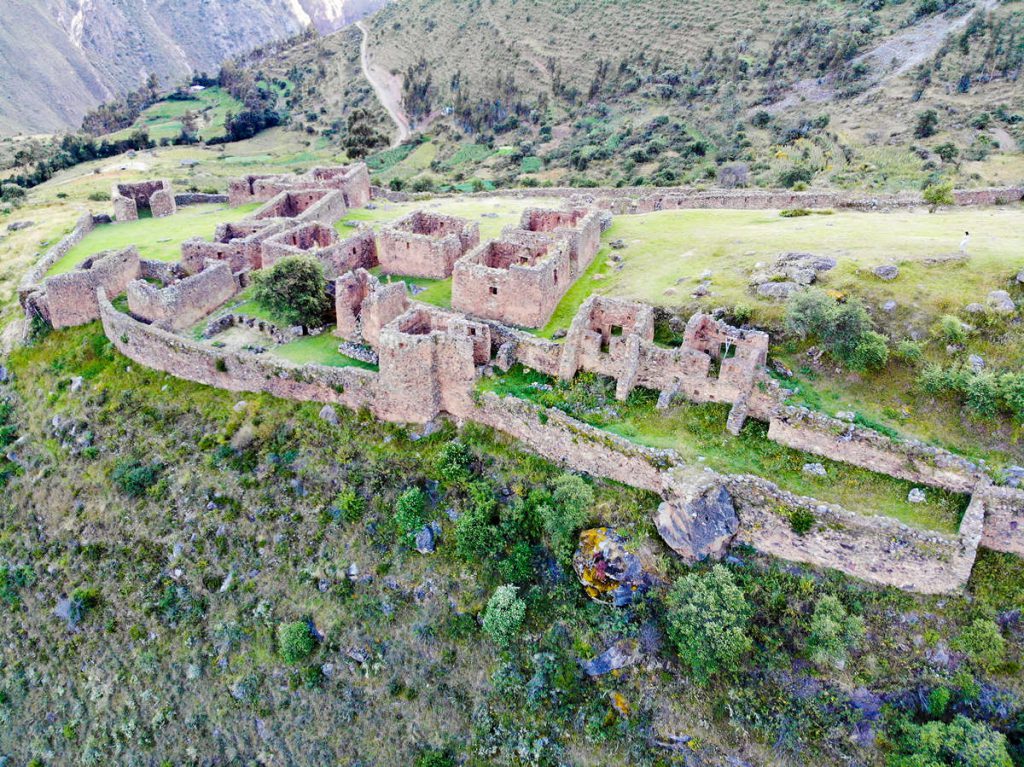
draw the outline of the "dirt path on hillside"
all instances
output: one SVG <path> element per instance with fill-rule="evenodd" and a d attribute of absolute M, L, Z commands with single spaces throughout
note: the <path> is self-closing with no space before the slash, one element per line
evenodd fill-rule
<path fill-rule="evenodd" d="M 361 50 L 361 62 L 363 73 L 373 88 L 379 101 L 395 124 L 398 132 L 392 142 L 392 146 L 397 146 L 410 138 L 412 133 L 409 119 L 402 107 L 402 79 L 371 62 L 368 48 L 369 30 L 364 22 L 360 21 L 355 23 L 362 33 Z"/>
<path fill-rule="evenodd" d="M 857 56 L 851 62 L 852 66 L 863 62 L 868 68 L 867 78 L 868 88 L 856 98 L 861 101 L 873 90 L 930 59 L 940 47 L 947 36 L 964 28 L 976 11 L 989 12 L 998 4 L 1000 0 L 979 0 L 968 13 L 954 18 L 938 15 L 900 31 L 883 41 L 874 48 Z M 773 113 L 782 112 L 805 103 L 813 104 L 829 102 L 837 97 L 834 74 L 825 77 L 802 80 L 791 86 L 790 91 L 783 99 L 765 108 Z"/>

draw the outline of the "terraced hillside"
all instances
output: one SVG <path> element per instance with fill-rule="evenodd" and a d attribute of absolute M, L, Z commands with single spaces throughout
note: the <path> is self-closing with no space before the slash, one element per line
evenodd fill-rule
<path fill-rule="evenodd" d="M 585 184 L 595 179 L 662 184 L 694 183 L 722 177 L 728 183 L 865 185 L 892 188 L 917 186 L 937 175 L 955 175 L 961 187 L 978 180 L 1002 183 L 1024 174 L 1021 71 L 1024 16 L 1020 2 L 817 4 L 779 1 L 734 3 L 725 7 L 701 3 L 571 1 L 454 3 L 414 0 L 388 7 L 372 19 L 370 45 L 375 60 L 403 79 L 405 108 L 413 122 L 443 143 L 435 174 L 448 174 L 442 164 L 466 142 L 513 148 L 513 160 L 478 163 L 466 171 L 503 183 L 559 181 Z M 935 126 L 919 130 L 919 112 L 936 110 Z M 721 170 L 730 163 L 744 166 L 739 175 Z"/>

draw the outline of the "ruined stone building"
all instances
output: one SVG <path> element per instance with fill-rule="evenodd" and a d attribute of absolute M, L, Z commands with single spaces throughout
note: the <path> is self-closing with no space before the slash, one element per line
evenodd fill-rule
<path fill-rule="evenodd" d="M 398 220 L 380 228 L 377 239 L 378 256 L 383 273 L 389 274 L 438 279 L 451 277 L 456 261 L 479 244 L 479 226 L 460 218 L 422 211 L 416 211 Z"/>
<path fill-rule="evenodd" d="M 173 189 L 169 181 L 162 179 L 132 183 L 119 183 L 112 187 L 111 197 L 114 209 L 114 218 L 118 221 L 128 221 L 137 220 L 140 216 L 140 211 L 148 210 L 155 219 L 175 214 L 177 210 Z"/>

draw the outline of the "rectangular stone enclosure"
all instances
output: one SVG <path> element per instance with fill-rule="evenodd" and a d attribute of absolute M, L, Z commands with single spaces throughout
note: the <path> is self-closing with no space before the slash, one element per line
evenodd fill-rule
<path fill-rule="evenodd" d="M 378 237 L 378 255 L 383 272 L 388 274 L 437 279 L 444 279 L 451 276 L 456 261 L 479 244 L 479 229 L 477 225 L 461 218 L 422 211 L 417 211 L 381 228 Z"/>
<path fill-rule="evenodd" d="M 116 221 L 125 221 L 138 220 L 140 210 L 150 210 L 154 218 L 169 216 L 177 212 L 174 192 L 170 182 L 164 179 L 158 179 L 132 183 L 114 184 L 111 195 L 114 209 L 114 217 Z"/>

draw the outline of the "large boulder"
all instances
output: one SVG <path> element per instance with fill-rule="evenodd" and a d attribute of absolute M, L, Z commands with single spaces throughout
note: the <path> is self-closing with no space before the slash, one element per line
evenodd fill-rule
<path fill-rule="evenodd" d="M 667 489 L 667 498 L 659 507 L 655 520 L 656 527 L 668 546 L 690 563 L 710 559 L 721 559 L 729 548 L 739 528 L 739 520 L 731 495 L 719 476 L 710 472 L 681 476 L 674 476 Z"/>
<path fill-rule="evenodd" d="M 657 581 L 645 567 L 637 554 L 627 550 L 624 538 L 613 528 L 599 527 L 581 532 L 579 546 L 573 558 L 573 568 L 589 596 L 596 601 L 617 606 L 628 606 L 635 597 L 645 592 Z"/>
<path fill-rule="evenodd" d="M 579 661 L 584 673 L 591 677 L 603 675 L 636 664 L 642 657 L 638 642 L 631 639 L 623 639 L 616 642 L 601 654 L 589 661 Z"/>

